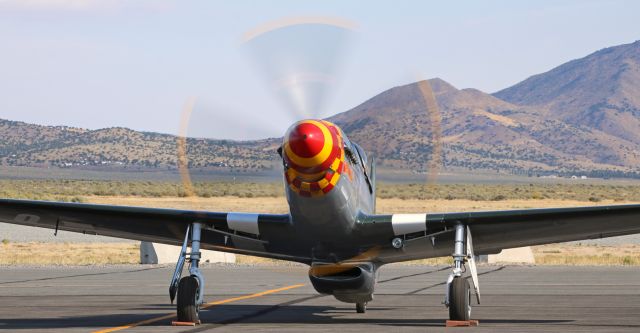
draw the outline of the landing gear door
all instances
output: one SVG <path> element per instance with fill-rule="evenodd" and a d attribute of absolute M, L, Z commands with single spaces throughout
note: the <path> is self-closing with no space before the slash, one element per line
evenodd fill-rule
<path fill-rule="evenodd" d="M 467 230 L 466 235 L 467 237 L 466 242 L 467 248 L 468 266 L 471 276 L 473 284 L 474 291 L 477 299 L 478 304 L 480 304 L 480 295 L 478 275 L 477 270 L 473 248 L 472 237 L 469 226 L 466 226 Z"/>

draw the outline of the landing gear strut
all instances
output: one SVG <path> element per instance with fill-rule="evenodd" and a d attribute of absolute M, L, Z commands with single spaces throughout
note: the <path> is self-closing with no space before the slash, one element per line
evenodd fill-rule
<path fill-rule="evenodd" d="M 466 321 L 470 320 L 471 308 L 471 290 L 468 277 L 462 277 L 466 270 L 465 263 L 467 264 L 471 277 L 478 304 L 480 304 L 480 294 L 477 274 L 477 270 L 474 257 L 472 240 L 469 228 L 461 224 L 455 225 L 454 252 L 452 255 L 454 262 L 453 271 L 449 276 L 446 283 L 446 289 L 445 304 L 449 309 L 449 314 L 450 320 Z"/>
<path fill-rule="evenodd" d="M 172 304 L 177 292 L 177 321 L 182 322 L 186 322 L 199 323 L 199 310 L 204 301 L 203 299 L 204 287 L 204 279 L 199 269 L 200 253 L 201 223 L 195 223 L 187 227 L 186 233 L 169 290 L 170 297 Z M 181 277 L 185 260 L 189 260 L 189 276 Z M 190 239 L 191 243 L 191 252 L 187 253 L 187 249 Z"/>

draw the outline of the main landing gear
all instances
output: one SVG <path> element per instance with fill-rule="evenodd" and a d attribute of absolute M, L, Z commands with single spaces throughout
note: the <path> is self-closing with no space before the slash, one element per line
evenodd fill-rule
<path fill-rule="evenodd" d="M 465 264 L 467 262 L 470 275 L 472 281 L 478 304 L 480 304 L 480 294 L 478 282 L 477 271 L 474 257 L 472 240 L 469 228 L 461 224 L 455 225 L 454 252 L 452 255 L 454 262 L 453 271 L 449 276 L 446 283 L 446 294 L 444 303 L 449 309 L 449 314 L 450 320 L 462 321 L 466 321 L 470 320 L 471 310 L 471 288 L 469 282 L 469 277 L 462 277 L 466 271 Z"/>
<path fill-rule="evenodd" d="M 200 223 L 194 223 L 187 228 L 183 244 L 169 290 L 171 300 L 172 304 L 177 294 L 177 322 L 184 322 L 199 323 L 199 313 L 200 307 L 203 303 L 204 283 L 204 279 L 199 269 L 201 225 Z M 181 277 L 185 260 L 189 260 L 189 276 Z M 191 252 L 187 253 L 187 248 L 190 240 L 191 242 Z"/>

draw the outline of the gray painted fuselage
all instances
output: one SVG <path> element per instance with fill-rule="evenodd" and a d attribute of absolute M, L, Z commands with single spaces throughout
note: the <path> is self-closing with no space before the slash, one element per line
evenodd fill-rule
<path fill-rule="evenodd" d="M 306 244 L 311 247 L 312 261 L 328 261 L 333 262 L 348 259 L 368 249 L 366 239 L 360 239 L 359 235 L 354 233 L 356 229 L 356 225 L 363 214 L 369 215 L 375 213 L 375 194 L 374 187 L 369 185 L 373 180 L 366 174 L 372 169 L 371 165 L 363 165 L 366 161 L 366 155 L 361 158 L 356 148 L 350 144 L 344 148 L 351 151 L 344 160 L 351 172 L 344 172 L 335 187 L 324 195 L 317 197 L 308 197 L 300 195 L 285 185 L 286 197 L 289 205 L 291 218 L 293 226 L 301 237 L 306 240 Z"/>

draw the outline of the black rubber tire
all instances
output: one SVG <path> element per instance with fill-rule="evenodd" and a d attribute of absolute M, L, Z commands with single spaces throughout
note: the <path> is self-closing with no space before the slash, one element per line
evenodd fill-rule
<path fill-rule="evenodd" d="M 359 313 L 365 313 L 366 311 L 366 307 L 367 303 L 365 302 L 359 302 L 357 303 L 356 304 L 356 312 Z"/>
<path fill-rule="evenodd" d="M 181 322 L 188 322 L 199 323 L 199 305 L 197 304 L 197 300 L 199 288 L 198 280 L 193 276 L 186 276 L 181 279 L 178 286 L 177 305 L 177 320 Z"/>
<path fill-rule="evenodd" d="M 455 277 L 450 285 L 449 294 L 450 299 L 449 310 L 449 314 L 450 320 L 465 321 L 470 320 L 471 306 L 471 292 L 469 283 L 466 278 L 459 277 Z"/>

